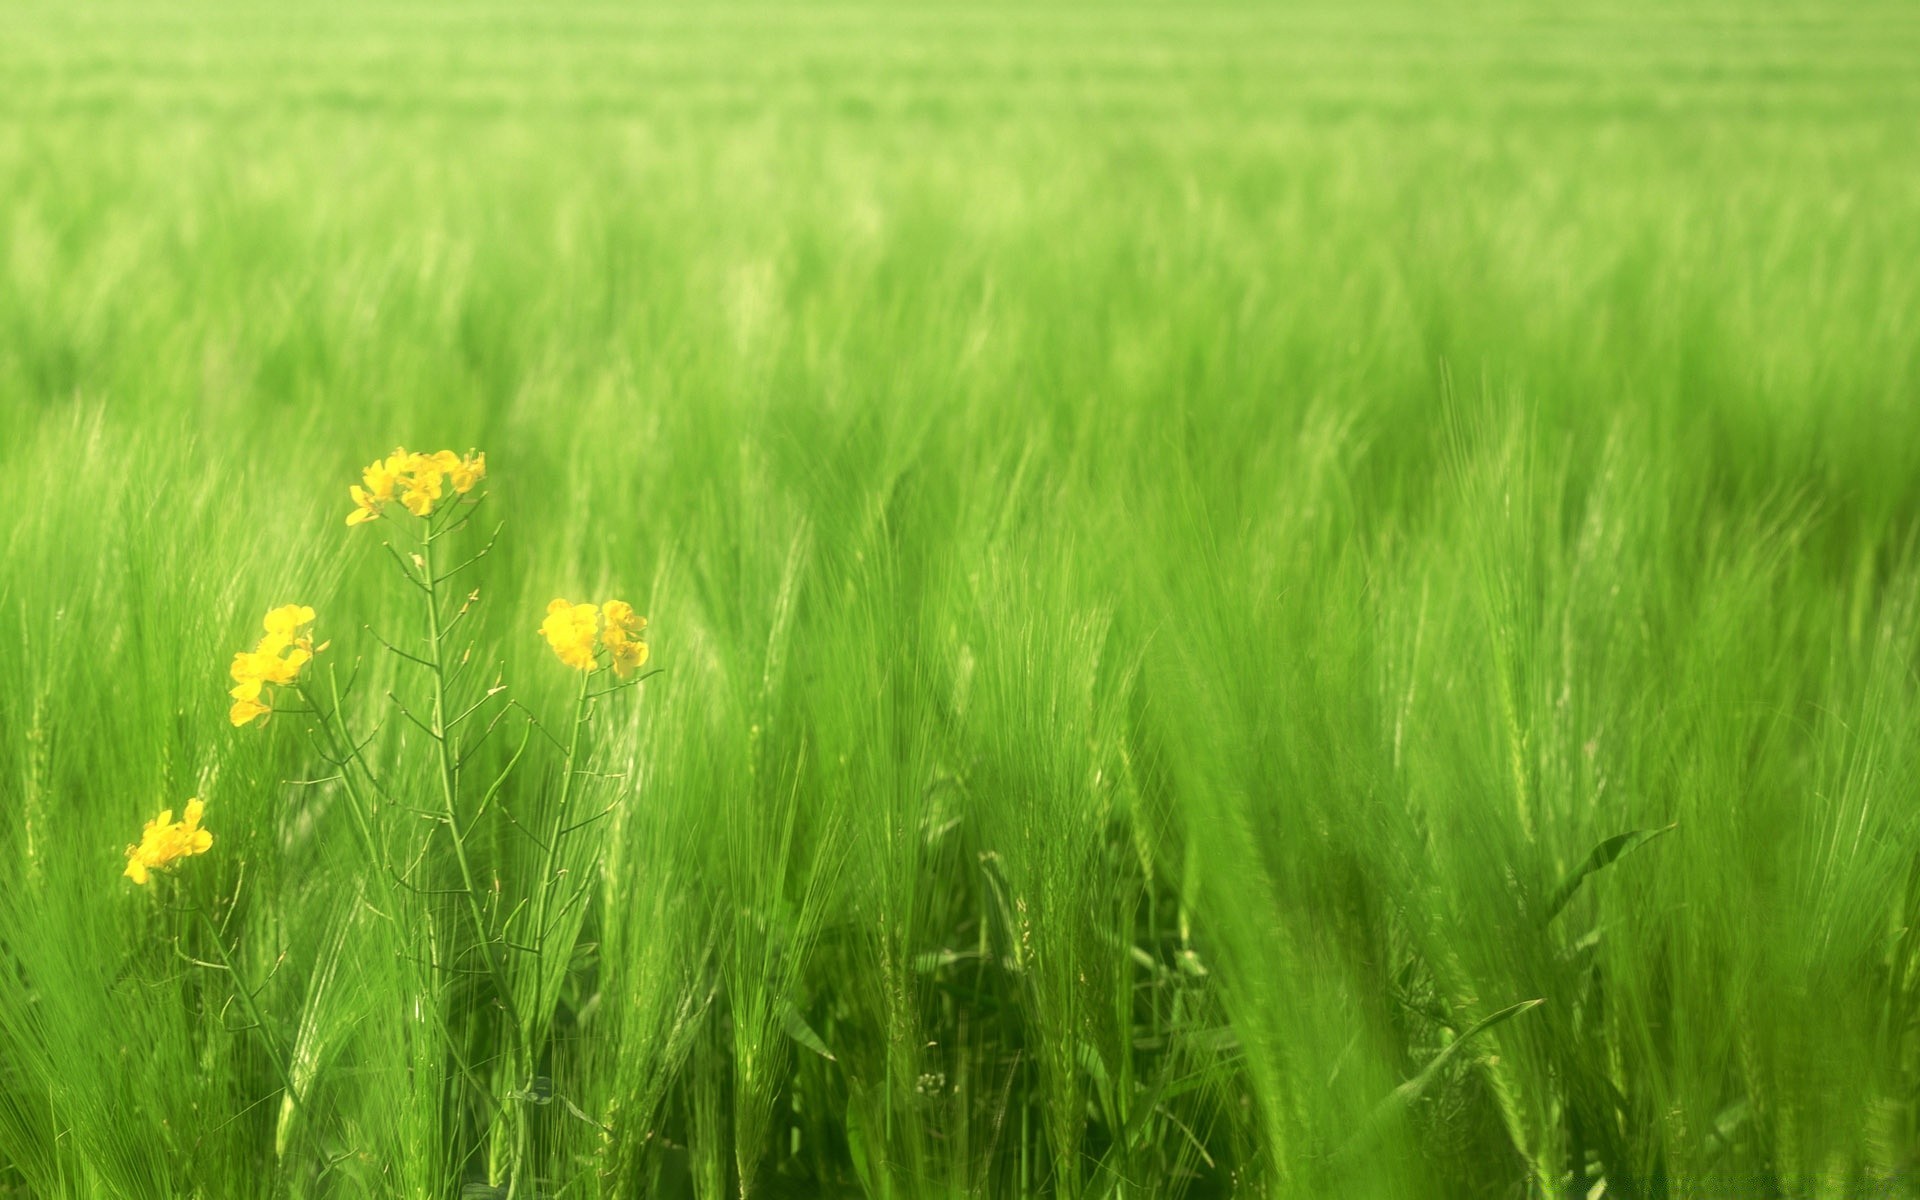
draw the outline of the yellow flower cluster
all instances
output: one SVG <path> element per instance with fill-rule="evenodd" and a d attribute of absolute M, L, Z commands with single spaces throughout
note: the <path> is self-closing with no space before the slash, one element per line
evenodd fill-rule
<path fill-rule="evenodd" d="M 448 495 L 465 496 L 486 478 L 486 455 L 476 449 L 461 457 L 448 449 L 427 455 L 400 448 L 364 468 L 362 482 L 349 488 L 355 507 L 345 520 L 352 527 L 384 516 L 384 506 L 396 501 L 416 517 L 428 517 Z M 539 631 L 563 663 L 588 675 L 606 668 L 623 680 L 632 677 L 648 660 L 647 622 L 625 601 L 611 600 L 599 605 L 552 600 Z M 230 721 L 235 728 L 266 720 L 274 710 L 271 688 L 297 685 L 304 668 L 327 644 L 315 645 L 310 632 L 316 616 L 311 607 L 289 603 L 269 611 L 263 621 L 263 635 L 253 649 L 235 653 L 230 669 L 232 679 Z M 127 846 L 125 877 L 143 886 L 153 871 L 210 849 L 214 837 L 200 826 L 205 805 L 197 797 L 187 803 L 182 821 L 175 822 L 170 808 L 145 825 L 139 844 Z"/>
<path fill-rule="evenodd" d="M 647 661 L 649 650 L 643 637 L 647 622 L 625 601 L 612 600 L 598 606 L 588 603 L 575 604 L 563 599 L 552 600 L 539 630 L 561 661 L 571 668 L 590 673 L 600 668 L 599 651 L 603 648 L 608 654 L 607 664 L 620 679 L 628 678 Z"/>
<path fill-rule="evenodd" d="M 208 851 L 213 841 L 211 833 L 199 827 L 205 805 L 196 798 L 187 801 L 182 822 L 173 822 L 173 810 L 163 810 L 157 818 L 146 823 L 139 844 L 126 847 L 127 866 L 124 871 L 125 877 L 140 885 L 147 883 L 151 871 L 166 867 L 175 860 Z"/>
<path fill-rule="evenodd" d="M 312 607 L 289 604 L 270 611 L 262 622 L 265 633 L 254 650 L 236 653 L 229 671 L 236 685 L 229 691 L 234 701 L 229 713 L 231 722 L 236 728 L 257 720 L 263 721 L 272 710 L 271 694 L 264 691 L 267 685 L 290 685 L 296 682 L 301 670 L 324 645 L 316 648 L 306 628 L 316 619 Z"/>
<path fill-rule="evenodd" d="M 432 454 L 410 453 L 403 446 L 363 469 L 363 483 L 350 486 L 350 493 L 356 507 L 345 518 L 350 527 L 380 518 L 384 505 L 396 498 L 414 516 L 426 517 L 444 496 L 449 485 L 455 494 L 465 495 L 486 476 L 486 453 L 473 451 L 462 457 L 447 449 Z"/>

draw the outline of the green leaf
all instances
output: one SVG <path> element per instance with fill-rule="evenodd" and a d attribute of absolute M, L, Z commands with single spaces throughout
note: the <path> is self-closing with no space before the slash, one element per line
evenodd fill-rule
<path fill-rule="evenodd" d="M 1436 1054 L 1419 1073 L 1396 1088 L 1363 1121 L 1359 1130 L 1334 1156 L 1336 1163 L 1349 1164 L 1376 1139 L 1392 1120 L 1412 1105 L 1438 1078 L 1447 1065 L 1476 1037 L 1498 1025 L 1545 1003 L 1544 998 L 1537 998 L 1510 1005 L 1478 1021 Z"/>
<path fill-rule="evenodd" d="M 1414 1077 L 1401 1085 L 1388 1097 L 1388 1104 L 1397 1102 L 1403 1106 L 1418 1098 L 1465 1045 L 1478 1035 L 1520 1014 L 1544 1004 L 1544 997 L 1513 1004 L 1494 1013 L 1476 1023 L 1445 1047 Z"/>
<path fill-rule="evenodd" d="M 1557 887 L 1547 907 L 1546 921 L 1551 921 L 1566 907 L 1581 884 L 1586 878 L 1610 865 L 1630 851 L 1676 829 L 1676 823 L 1657 829 L 1632 831 L 1609 838 L 1599 844 L 1577 870 Z"/>
<path fill-rule="evenodd" d="M 820 1035 L 811 1027 L 793 1004 L 783 999 L 778 1004 L 778 1016 L 784 1031 L 798 1043 L 828 1061 L 838 1061 Z"/>

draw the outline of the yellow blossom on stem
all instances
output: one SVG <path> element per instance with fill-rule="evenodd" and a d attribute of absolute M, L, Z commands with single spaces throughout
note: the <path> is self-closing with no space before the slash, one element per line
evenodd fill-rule
<path fill-rule="evenodd" d="M 379 498 L 359 485 L 350 485 L 350 493 L 356 506 L 354 510 L 347 515 L 346 524 L 352 526 L 378 519 L 381 514 Z"/>
<path fill-rule="evenodd" d="M 163 810 L 157 818 L 146 823 L 139 844 L 126 847 L 127 864 L 122 874 L 137 885 L 145 885 L 153 870 L 164 868 L 176 860 L 205 852 L 212 846 L 212 833 L 199 827 L 206 806 L 196 797 L 187 802 L 182 820 L 174 823 L 172 810 Z"/>
<path fill-rule="evenodd" d="M 647 660 L 650 649 L 645 641 L 617 640 L 609 638 L 606 643 L 610 656 L 610 664 L 616 676 L 623 680 L 632 676 Z"/>
<path fill-rule="evenodd" d="M 369 464 L 363 471 L 362 484 L 350 486 L 350 493 L 356 505 L 355 510 L 348 515 L 346 523 L 351 526 L 379 518 L 382 514 L 382 505 L 394 498 L 395 487 L 411 456 L 402 448 L 397 448 L 393 454 Z"/>
<path fill-rule="evenodd" d="M 624 601 L 609 600 L 602 607 L 602 612 L 606 625 L 606 630 L 609 635 L 617 632 L 628 635 L 637 634 L 646 628 L 646 619 L 636 614 L 631 605 Z"/>
<path fill-rule="evenodd" d="M 288 604 L 269 611 L 263 619 L 263 628 L 265 632 L 290 644 L 301 627 L 312 623 L 316 618 L 315 610 L 309 606 Z"/>
<path fill-rule="evenodd" d="M 615 600 L 606 602 L 602 609 L 604 624 L 601 639 L 610 656 L 610 664 L 617 677 L 627 679 L 647 661 L 649 649 L 643 637 L 647 622 L 645 618 L 636 614 L 629 603 Z"/>
<path fill-rule="evenodd" d="M 456 493 L 464 495 L 486 476 L 486 457 L 484 452 L 470 451 L 468 455 L 461 458 L 449 471 L 450 480 Z"/>
<path fill-rule="evenodd" d="M 594 643 L 598 628 L 598 607 L 592 604 L 573 604 L 563 599 L 554 599 L 549 605 L 539 631 L 563 663 L 572 668 L 591 673 L 596 667 Z"/>
<path fill-rule="evenodd" d="M 401 496 L 401 502 L 414 516 L 423 517 L 430 515 L 434 505 L 443 495 L 443 474 L 436 469 L 429 468 L 408 477 L 406 489 Z"/>
<path fill-rule="evenodd" d="M 230 667 L 230 675 L 236 685 L 229 692 L 233 700 L 229 715 L 232 725 L 239 727 L 266 718 L 272 711 L 271 697 L 265 690 L 267 685 L 288 686 L 296 683 L 303 668 L 325 645 L 315 646 L 307 629 L 315 619 L 314 609 L 303 605 L 283 605 L 269 612 L 263 620 L 264 635 L 253 650 L 237 652 Z"/>
<path fill-rule="evenodd" d="M 349 490 L 355 506 L 345 519 L 349 526 L 366 523 L 384 516 L 384 505 L 396 499 L 410 512 L 425 518 L 445 496 L 449 481 L 457 494 L 465 495 L 486 476 L 485 453 L 471 450 L 465 457 L 447 449 L 429 454 L 409 451 L 398 446 L 393 453 L 363 469 L 362 484 L 351 485 Z"/>
<path fill-rule="evenodd" d="M 539 631 L 563 663 L 572 668 L 590 673 L 609 665 L 622 680 L 629 677 L 648 659 L 648 646 L 641 636 L 647 624 L 625 601 L 611 600 L 600 606 L 557 599 L 550 603 Z M 598 657 L 600 648 L 607 650 L 608 660 L 603 664 Z"/>
<path fill-rule="evenodd" d="M 273 711 L 271 705 L 262 702 L 255 698 L 240 696 L 241 689 L 237 688 L 233 690 L 236 698 L 230 707 L 229 716 L 231 724 L 235 727 L 242 727 L 256 720 L 265 718 Z"/>
<path fill-rule="evenodd" d="M 392 498 L 396 481 L 404 469 L 408 456 L 403 449 L 396 449 L 395 453 L 371 464 L 363 470 L 363 482 L 365 490 L 373 501 L 382 502 Z"/>

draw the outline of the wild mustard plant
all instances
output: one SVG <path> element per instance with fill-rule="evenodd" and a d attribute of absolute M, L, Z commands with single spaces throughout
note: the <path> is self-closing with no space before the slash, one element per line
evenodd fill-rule
<path fill-rule="evenodd" d="M 532 1150 L 531 1108 L 552 1100 L 552 1086 L 539 1072 L 598 868 L 598 849 L 579 835 L 612 808 L 576 817 L 575 806 L 589 751 L 586 737 L 596 703 L 633 684 L 648 655 L 644 620 L 623 600 L 599 606 L 553 603 L 541 630 L 562 660 L 583 673 L 565 742 L 553 737 L 496 682 L 477 687 L 469 677 L 476 660 L 473 644 L 455 645 L 455 631 L 469 616 L 481 593 L 454 584 L 491 551 L 493 539 L 456 561 L 448 551 L 485 498 L 486 454 L 417 453 L 401 448 L 364 468 L 361 483 L 350 486 L 349 527 L 387 519 L 394 535 L 384 547 L 420 604 L 421 623 L 411 639 L 379 640 L 424 686 L 411 697 L 387 693 L 393 708 L 428 739 L 430 797 L 404 797 L 366 757 L 371 741 L 346 729 L 339 690 L 306 698 L 375 860 L 391 910 L 416 912 L 426 945 L 446 948 L 422 965 L 422 984 L 444 994 L 479 980 L 492 1003 L 441 1015 L 439 1025 L 455 1075 L 469 1085 L 485 1136 L 484 1153 L 487 1188 L 507 1199 L 532 1192 L 525 1165 Z M 513 709 L 524 715 L 519 743 L 483 789 L 467 779 L 475 755 Z M 517 773 L 536 731 L 562 753 L 557 790 Z M 434 836 L 403 845 L 398 858 L 385 855 L 394 840 L 382 817 L 397 810 L 426 820 Z M 476 836 L 495 817 L 505 822 L 505 837 Z M 466 1061 L 475 1045 L 492 1047 L 484 1065 Z M 456 923 L 449 926 L 444 899 L 452 899 Z"/>
<path fill-rule="evenodd" d="M 553 600 L 539 629 L 558 657 L 581 674 L 566 741 L 553 736 L 497 682 L 477 689 L 466 677 L 476 658 L 471 642 L 456 651 L 452 635 L 479 599 L 479 590 L 458 591 L 452 583 L 490 553 L 493 540 L 448 566 L 446 546 L 470 525 L 487 472 L 484 452 L 416 454 L 401 448 L 363 469 L 348 526 L 388 519 L 407 550 L 384 545 L 421 605 L 421 625 L 407 647 L 374 635 L 402 664 L 424 675 L 424 698 L 386 693 L 394 710 L 427 736 L 429 761 L 423 777 L 392 761 L 376 764 L 381 729 L 362 734 L 351 728 L 345 703 L 359 669 L 344 687 L 331 671 L 319 681 L 308 668 L 328 644 L 314 642 L 315 609 L 302 603 L 276 606 L 263 617 L 261 637 L 232 658 L 229 721 L 235 727 L 264 723 L 277 711 L 311 716 L 318 752 L 337 772 L 314 783 L 338 783 L 366 852 L 368 908 L 392 925 L 396 947 L 428 947 L 427 957 L 409 956 L 424 1018 L 440 1039 L 450 1078 L 462 1083 L 483 1144 L 450 1147 L 460 1159 L 486 1162 L 485 1194 L 507 1200 L 532 1193 L 530 1108 L 553 1100 L 552 1084 L 539 1072 L 584 921 L 601 851 L 579 834 L 613 811 L 612 804 L 578 817 L 575 808 L 590 755 L 587 734 L 599 702 L 636 684 L 649 655 L 645 621 L 625 600 L 586 605 Z M 229 974 L 239 1001 L 285 1087 L 275 1148 L 282 1151 L 305 1098 L 290 1054 L 254 1002 L 256 992 L 211 911 L 196 907 L 217 961 L 188 960 Z M 214 837 L 201 824 L 206 805 L 195 797 L 177 822 L 170 808 L 146 824 L 139 843 L 127 846 L 124 876 L 139 886 L 181 859 L 208 852 Z M 476 799 L 464 776 L 474 754 L 515 708 L 524 716 L 521 740 Z M 561 752 L 557 789 L 516 775 L 536 731 Z M 474 836 L 483 821 L 498 815 L 521 840 Z M 491 1003 L 448 1003 L 478 977 Z M 278 689 L 292 690 L 300 706 L 277 707 Z M 569 1100 L 565 1112 L 599 1126 Z M 457 1121 L 448 1135 L 466 1142 L 465 1125 Z M 422 777 L 432 797 L 409 794 Z"/>

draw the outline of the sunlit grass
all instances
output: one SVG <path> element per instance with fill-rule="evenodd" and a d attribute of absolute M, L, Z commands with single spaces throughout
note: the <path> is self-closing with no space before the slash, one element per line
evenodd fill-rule
<path fill-rule="evenodd" d="M 630 8 L 610 6 L 12 7 L 0 16 L 0 1194 L 83 1197 L 1826 1196 L 1909 1194 L 1916 1155 L 1920 563 L 1919 22 L 1902 7 L 1697 3 L 1572 11 L 1519 6 Z M 397 444 L 484 448 L 492 549 L 459 580 L 461 694 L 422 692 L 423 609 L 382 545 L 403 512 L 347 527 L 364 465 Z M 326 650 L 305 667 L 362 750 L 291 711 L 236 729 L 229 662 L 288 601 L 312 605 Z M 602 623 L 541 631 L 555 597 L 622 598 L 648 617 L 649 679 L 594 713 L 586 751 L 565 744 Z M 427 732 L 497 686 L 502 721 L 453 782 Z M 149 883 L 122 877 L 145 821 L 200 799 L 210 846 L 157 830 Z M 346 781 L 378 772 L 387 842 L 366 837 Z"/>

